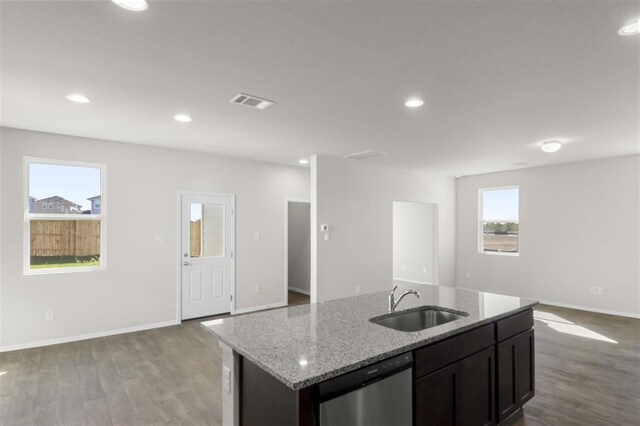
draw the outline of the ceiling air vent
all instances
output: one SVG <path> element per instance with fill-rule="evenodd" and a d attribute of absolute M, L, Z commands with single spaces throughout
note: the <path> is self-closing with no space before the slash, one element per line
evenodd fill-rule
<path fill-rule="evenodd" d="M 345 156 L 344 158 L 349 159 L 358 160 L 362 160 L 368 158 L 379 156 L 384 156 L 388 154 L 380 151 L 372 150 L 362 152 L 353 154 Z"/>
<path fill-rule="evenodd" d="M 231 103 L 234 103 L 257 109 L 264 110 L 273 105 L 275 102 L 249 95 L 240 93 L 230 100 Z"/>

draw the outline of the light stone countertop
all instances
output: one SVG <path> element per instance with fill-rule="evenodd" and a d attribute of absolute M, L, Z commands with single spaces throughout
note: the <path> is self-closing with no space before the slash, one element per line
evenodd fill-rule
<path fill-rule="evenodd" d="M 414 284 L 402 284 L 395 295 L 400 294 L 404 287 L 418 290 L 421 295 L 419 299 L 411 295 L 404 298 L 397 308 L 398 312 L 422 306 L 435 306 L 470 314 L 455 321 L 417 332 L 401 332 L 372 323 L 368 319 L 387 314 L 389 292 L 380 292 L 311 304 L 271 310 L 203 322 L 202 326 L 235 351 L 272 375 L 294 391 L 359 368 L 411 350 L 530 308 L 539 302 L 534 300 L 442 286 Z"/>

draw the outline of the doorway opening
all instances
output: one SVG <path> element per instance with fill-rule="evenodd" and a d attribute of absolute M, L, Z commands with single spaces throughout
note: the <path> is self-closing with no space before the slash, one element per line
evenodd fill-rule
<path fill-rule="evenodd" d="M 311 276 L 310 265 L 311 256 L 310 251 L 311 245 L 310 200 L 286 199 L 285 204 L 285 281 L 284 286 L 286 304 L 290 306 L 310 303 L 310 280 Z"/>
<path fill-rule="evenodd" d="M 415 202 L 393 201 L 393 281 L 422 284 L 438 284 L 438 204 Z"/>

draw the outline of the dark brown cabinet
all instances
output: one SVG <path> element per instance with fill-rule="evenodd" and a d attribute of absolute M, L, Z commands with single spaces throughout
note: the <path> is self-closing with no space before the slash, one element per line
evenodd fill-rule
<path fill-rule="evenodd" d="M 502 423 L 534 396 L 535 384 L 533 310 L 528 310 L 491 322 L 453 336 L 413 350 L 413 426 L 490 426 Z M 241 356 L 240 373 L 240 424 L 244 426 L 259 425 L 283 425 L 315 426 L 319 425 L 320 383 L 295 391 L 288 388 L 277 379 Z"/>
<path fill-rule="evenodd" d="M 479 426 L 495 424 L 494 413 L 494 348 L 490 347 L 484 350 L 425 376 L 415 381 L 415 425 L 420 426 L 424 425 L 445 426 Z"/>
<path fill-rule="evenodd" d="M 520 408 L 526 402 L 534 396 L 535 383 L 534 370 L 534 330 L 531 329 L 497 344 L 497 378 L 498 422 L 503 421 Z"/>

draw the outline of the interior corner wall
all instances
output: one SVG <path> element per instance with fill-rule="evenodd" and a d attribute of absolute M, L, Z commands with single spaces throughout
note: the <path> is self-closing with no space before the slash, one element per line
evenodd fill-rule
<path fill-rule="evenodd" d="M 457 274 L 459 286 L 497 293 L 537 299 L 544 302 L 604 312 L 634 316 L 640 316 L 640 155 L 627 156 L 466 177 L 457 180 Z M 503 186 L 518 185 L 520 190 L 520 211 L 519 215 L 520 253 L 519 257 L 482 254 L 478 253 L 478 189 Z M 604 293 L 600 296 L 591 293 L 591 287 L 601 287 Z"/>
<path fill-rule="evenodd" d="M 164 325 L 177 322 L 178 239 L 178 191 L 236 193 L 236 309 L 271 306 L 284 303 L 284 219 L 286 198 L 309 199 L 309 173 L 307 169 L 136 145 L 4 128 L 0 128 L 1 150 L 0 174 L 2 197 L 0 229 L 1 235 L 2 331 L 0 349 L 8 349 L 108 332 Z M 107 223 L 107 270 L 98 271 L 24 276 L 23 271 L 23 160 L 25 156 L 106 164 L 107 195 L 109 200 Z M 55 320 L 45 321 L 45 310 L 55 310 Z M 158 234 L 164 234 L 164 242 L 155 242 Z M 255 240 L 254 232 L 261 232 L 261 240 Z M 261 284 L 261 293 L 255 293 L 256 284 Z"/>
<path fill-rule="evenodd" d="M 368 164 L 346 159 L 318 156 L 312 163 L 312 301 L 315 293 L 317 302 L 355 295 L 358 285 L 361 293 L 389 290 L 392 284 L 393 201 L 412 201 L 438 204 L 439 264 L 439 285 L 455 286 L 455 180 L 451 177 L 411 172 Z M 327 233 L 318 231 L 321 224 L 326 224 L 330 227 Z M 324 234 L 328 234 L 329 239 L 325 240 Z"/>

